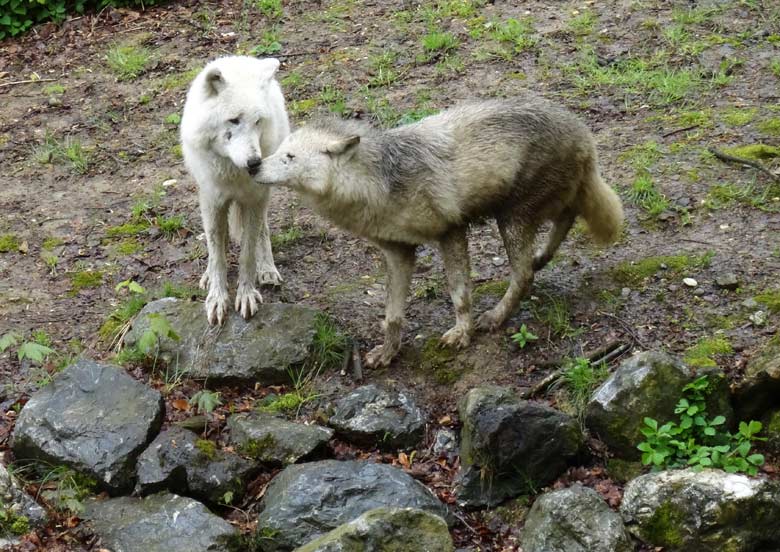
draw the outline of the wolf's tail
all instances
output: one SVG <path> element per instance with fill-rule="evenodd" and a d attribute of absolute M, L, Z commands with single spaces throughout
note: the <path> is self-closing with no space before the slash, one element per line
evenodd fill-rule
<path fill-rule="evenodd" d="M 237 203 L 234 200 L 229 207 L 228 217 L 229 235 L 231 240 L 235 243 L 240 243 L 242 235 L 243 228 L 241 211 Z"/>
<path fill-rule="evenodd" d="M 583 182 L 579 194 L 580 215 L 584 218 L 595 242 L 602 245 L 607 245 L 615 242 L 621 234 L 624 220 L 624 214 L 621 200 L 615 191 L 603 181 L 599 173 L 595 153 L 587 163 Z"/>

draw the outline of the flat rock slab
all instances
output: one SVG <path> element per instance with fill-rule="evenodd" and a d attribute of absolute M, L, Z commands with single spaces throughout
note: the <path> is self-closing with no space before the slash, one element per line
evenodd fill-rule
<path fill-rule="evenodd" d="M 372 551 L 377 552 L 410 551 L 450 552 L 455 549 L 446 522 L 440 517 L 425 511 L 407 508 L 378 508 L 372 510 L 295 550 L 295 552 L 341 552 Z"/>
<path fill-rule="evenodd" d="M 570 460 L 574 459 L 582 447 L 583 437 L 578 424 L 573 418 L 548 406 L 521 400 L 508 389 L 496 386 L 483 386 L 470 390 L 459 404 L 460 417 L 463 424 L 461 431 L 461 469 L 455 491 L 459 502 L 464 507 L 494 506 L 506 499 L 548 484 L 565 471 Z"/>
<path fill-rule="evenodd" d="M 240 453 L 266 464 L 286 466 L 315 455 L 322 450 L 333 435 L 333 430 L 319 426 L 296 423 L 268 414 L 258 413 L 234 414 L 226 422 L 230 432 L 230 441 Z"/>
<path fill-rule="evenodd" d="M 388 391 L 373 385 L 367 385 L 358 388 L 336 402 L 335 411 L 328 422 L 344 440 L 365 446 L 377 446 L 385 450 L 412 447 L 418 444 L 423 437 L 425 425 L 425 416 L 408 394 L 402 391 Z"/>
<path fill-rule="evenodd" d="M 627 484 L 620 510 L 629 531 L 645 542 L 672 551 L 699 552 L 712 552 L 717 551 L 742 552 L 780 549 L 780 482 L 714 470 L 695 471 L 690 469 L 658 472 L 640 476 Z"/>
<path fill-rule="evenodd" d="M 619 514 L 611 509 L 596 491 L 577 484 L 571 487 L 543 494 L 536 499 L 526 518 L 521 539 L 523 552 L 547 552 L 554 551 L 577 552 L 632 552 L 635 548 Z"/>
<path fill-rule="evenodd" d="M 319 311 L 305 306 L 293 304 L 261 304 L 256 315 L 247 322 L 232 311 L 223 327 L 209 327 L 202 303 L 170 298 L 165 298 L 146 304 L 124 339 L 125 346 L 134 346 L 149 327 L 148 313 L 162 314 L 180 337 L 178 341 L 166 338 L 161 340 L 159 354 L 170 363 L 178 363 L 179 369 L 187 372 L 188 377 L 216 382 L 259 382 L 265 385 L 290 382 L 290 370 L 302 364 L 311 357 Z"/>
<path fill-rule="evenodd" d="M 192 499 L 167 493 L 161 493 L 141 499 L 124 497 L 101 501 L 94 500 L 87 503 L 84 517 L 89 525 L 101 539 L 103 546 L 115 552 L 205 552 L 228 551 L 228 540 L 237 534 L 237 530 L 221 518 L 213 514 L 202 504 Z"/>
<path fill-rule="evenodd" d="M 661 423 L 671 420 L 676 420 L 675 407 L 681 396 L 683 387 L 708 371 L 694 372 L 674 357 L 662 352 L 649 351 L 634 355 L 619 365 L 615 371 L 593 394 L 586 408 L 586 424 L 589 430 L 600 438 L 616 456 L 628 459 L 637 459 L 642 455 L 636 446 L 645 439 L 641 431 L 644 426 L 644 417 L 650 417 Z M 729 398 L 728 384 L 719 372 L 709 371 L 710 392 L 707 401 L 710 412 L 725 415 L 728 421 L 734 417 Z"/>
<path fill-rule="evenodd" d="M 356 461 L 325 460 L 286 467 L 269 485 L 261 503 L 262 510 L 258 519 L 258 530 L 272 534 L 267 547 L 268 551 L 288 551 L 305 544 L 338 526 L 353 520 L 370 510 L 381 507 L 419 509 L 447 519 L 448 509 L 423 485 L 399 469 L 387 465 Z"/>
<path fill-rule="evenodd" d="M 211 441 L 199 439 L 193 432 L 177 427 L 173 427 L 159 434 L 138 459 L 137 468 L 137 490 L 141 495 L 165 490 L 214 503 L 236 502 L 243 497 L 247 483 L 253 474 L 260 470 L 257 464 L 233 453 L 217 449 L 216 444 Z M 232 501 L 226 501 L 226 496 L 232 497 Z"/>
<path fill-rule="evenodd" d="M 52 465 L 67 465 L 95 479 L 101 487 L 115 494 L 133 488 L 136 459 L 159 431 L 164 411 L 164 404 L 160 393 L 136 381 L 119 368 L 82 359 L 53 378 L 52 382 L 35 393 L 21 411 L 13 435 L 13 447 L 16 458 L 42 461 Z"/>

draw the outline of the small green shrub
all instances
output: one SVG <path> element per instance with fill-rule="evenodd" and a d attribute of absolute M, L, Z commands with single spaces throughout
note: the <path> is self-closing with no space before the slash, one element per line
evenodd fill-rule
<path fill-rule="evenodd" d="M 641 432 L 647 439 L 636 446 L 642 453 L 642 464 L 652 465 L 654 469 L 680 468 L 690 466 L 696 469 L 709 468 L 719 468 L 730 473 L 740 472 L 755 476 L 760 466 L 764 464 L 764 456 L 760 454 L 749 454 L 754 443 L 765 439 L 756 435 L 763 429 L 759 421 L 740 422 L 738 431 L 734 433 L 721 430 L 726 418 L 720 414 L 710 418 L 707 411 L 706 398 L 711 390 L 707 376 L 701 376 L 683 388 L 681 398 L 676 405 L 675 413 L 679 415 L 678 422 L 668 422 L 661 425 L 654 419 L 646 417 Z"/>
<path fill-rule="evenodd" d="M 525 347 L 529 342 L 538 340 L 538 336 L 535 335 L 528 330 L 526 325 L 522 324 L 518 332 L 511 336 L 512 341 L 516 343 L 521 349 Z"/>

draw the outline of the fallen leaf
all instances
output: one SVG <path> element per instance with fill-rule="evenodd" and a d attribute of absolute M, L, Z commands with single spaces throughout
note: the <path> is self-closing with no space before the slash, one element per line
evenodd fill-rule
<path fill-rule="evenodd" d="M 189 402 L 185 399 L 176 399 L 171 402 L 172 406 L 176 409 L 182 411 L 188 411 L 190 408 Z"/>

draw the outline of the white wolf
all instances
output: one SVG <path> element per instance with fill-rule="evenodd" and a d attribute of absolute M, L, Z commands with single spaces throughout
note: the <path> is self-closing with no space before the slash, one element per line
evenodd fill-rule
<path fill-rule="evenodd" d="M 258 59 L 242 56 L 231 56 L 217 59 L 208 64 L 191 84 L 185 104 L 181 124 L 181 141 L 185 164 L 198 184 L 200 209 L 208 248 L 208 266 L 200 281 L 201 288 L 209 288 L 205 304 L 209 324 L 223 324 L 228 311 L 226 252 L 228 234 L 241 245 L 235 308 L 246 319 L 254 315 L 262 298 L 256 287 L 257 283 L 278 284 L 282 281 L 273 261 L 267 219 L 269 189 L 257 186 L 252 179 L 260 166 L 262 158 L 274 152 L 290 131 L 282 91 L 273 76 L 280 65 L 277 59 Z"/>
<path fill-rule="evenodd" d="M 441 337 L 444 344 L 460 347 L 468 345 L 472 331 L 467 226 L 489 216 L 496 219 L 510 262 L 512 273 L 508 289 L 497 305 L 479 317 L 477 326 L 493 331 L 506 321 L 532 283 L 534 271 L 542 268 L 552 257 L 578 215 L 584 218 L 597 242 L 610 243 L 622 232 L 623 212 L 619 196 L 600 178 L 594 141 L 588 129 L 569 112 L 536 97 L 465 104 L 413 124 L 382 132 L 360 123 L 334 120 L 310 124 L 289 136 L 274 154 L 264 161 L 256 179 L 262 183 L 287 185 L 301 193 L 319 212 L 341 226 L 373 241 L 385 252 L 388 275 L 384 344 L 368 352 L 368 365 L 387 365 L 400 348 L 403 311 L 413 271 L 416 244 L 436 242 L 441 252 L 456 313 L 456 324 Z M 538 228 L 545 220 L 554 222 L 547 245 L 534 256 L 533 247 Z"/>

